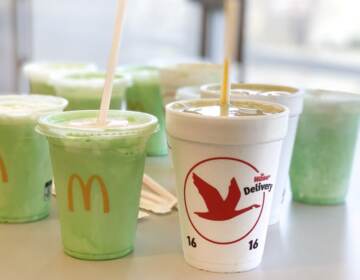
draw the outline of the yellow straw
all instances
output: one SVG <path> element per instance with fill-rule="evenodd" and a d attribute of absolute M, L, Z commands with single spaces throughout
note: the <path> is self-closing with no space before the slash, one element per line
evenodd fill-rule
<path fill-rule="evenodd" d="M 220 100 L 221 112 L 221 116 L 227 116 L 230 103 L 230 93 L 231 83 L 230 79 L 231 73 L 231 62 L 234 52 L 236 45 L 237 38 L 236 29 L 237 31 L 236 21 L 239 9 L 239 0 L 225 0 L 224 4 L 225 18 L 225 26 L 224 37 L 225 45 L 223 77 L 222 84 Z"/>
<path fill-rule="evenodd" d="M 127 0 L 118 0 L 117 5 L 117 11 L 112 46 L 108 64 L 107 75 L 104 87 L 101 103 L 100 111 L 97 122 L 97 126 L 105 126 L 110 105 L 113 86 L 113 81 L 118 60 L 119 54 L 120 38 L 121 40 L 122 29 L 126 7 Z"/>
<path fill-rule="evenodd" d="M 221 115 L 228 115 L 229 101 L 229 89 L 230 85 L 229 76 L 229 65 L 230 63 L 228 58 L 226 56 L 224 60 L 223 71 L 223 75 L 221 93 L 220 99 L 221 113 L 222 111 Z"/>

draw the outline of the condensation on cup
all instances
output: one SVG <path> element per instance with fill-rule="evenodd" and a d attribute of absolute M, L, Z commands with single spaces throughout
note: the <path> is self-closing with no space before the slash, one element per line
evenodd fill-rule
<path fill-rule="evenodd" d="M 278 103 L 287 107 L 290 111 L 289 127 L 288 132 L 285 138 L 282 150 L 278 176 L 274 192 L 274 195 L 270 220 L 270 225 L 278 223 L 280 220 L 285 200 L 286 193 L 290 188 L 289 172 L 292 155 L 295 141 L 299 118 L 303 110 L 304 94 L 302 90 L 291 87 L 277 85 L 259 84 L 254 84 L 234 83 L 231 87 L 231 99 L 250 99 L 261 100 Z M 214 98 L 219 97 L 220 91 L 220 84 L 209 84 L 201 87 L 201 94 L 202 98 Z"/>
<path fill-rule="evenodd" d="M 195 108 L 219 107 L 217 98 L 174 102 L 167 106 L 167 127 L 176 175 L 180 222 L 182 234 L 182 242 L 185 260 L 190 265 L 200 269 L 216 272 L 241 272 L 256 268 L 262 260 L 270 215 L 270 209 L 278 168 L 283 139 L 287 133 L 288 117 L 288 109 L 280 105 L 261 101 L 233 101 L 230 110 L 234 115 L 229 117 L 202 115 Z"/>

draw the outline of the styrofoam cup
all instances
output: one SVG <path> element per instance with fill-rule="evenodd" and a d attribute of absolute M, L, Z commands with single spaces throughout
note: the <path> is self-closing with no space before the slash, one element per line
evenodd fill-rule
<path fill-rule="evenodd" d="M 251 112 L 260 108 L 268 114 L 262 115 L 252 115 L 229 117 L 217 117 L 205 116 L 184 111 L 188 108 L 218 105 L 218 99 L 201 99 L 175 102 L 167 105 L 167 130 L 176 174 L 179 214 L 185 260 L 194 267 L 212 272 L 239 272 L 253 269 L 261 263 L 264 250 L 270 214 L 272 195 L 277 173 L 283 139 L 287 133 L 288 117 L 288 109 L 280 105 L 262 101 L 232 101 L 232 106 L 244 108 Z"/>
<path fill-rule="evenodd" d="M 263 100 L 278 103 L 287 107 L 290 111 L 289 127 L 287 135 L 284 140 L 281 156 L 279 171 L 275 188 L 270 221 L 270 225 L 278 223 L 280 220 L 286 192 L 290 189 L 289 182 L 289 172 L 292 155 L 295 141 L 299 118 L 303 110 L 304 94 L 301 90 L 294 88 L 285 86 L 262 84 L 233 83 L 231 87 L 231 99 L 248 99 Z M 201 94 L 202 98 L 215 98 L 220 96 L 220 84 L 209 84 L 201 87 Z"/>

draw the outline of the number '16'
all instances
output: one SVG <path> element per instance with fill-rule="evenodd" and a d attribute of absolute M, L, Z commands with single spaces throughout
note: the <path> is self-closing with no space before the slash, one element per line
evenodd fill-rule
<path fill-rule="evenodd" d="M 253 250 L 258 248 L 259 244 L 258 243 L 258 239 L 254 240 L 256 241 L 252 240 L 250 241 L 249 244 L 249 250 Z"/>

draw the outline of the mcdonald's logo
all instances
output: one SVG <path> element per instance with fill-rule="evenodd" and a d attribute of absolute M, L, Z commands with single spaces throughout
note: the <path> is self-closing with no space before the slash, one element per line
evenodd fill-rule
<path fill-rule="evenodd" d="M 90 211 L 91 209 L 91 190 L 94 183 L 97 182 L 100 188 L 102 195 L 103 205 L 103 209 L 104 213 L 110 213 L 109 197 L 107 189 L 105 184 L 103 180 L 100 176 L 95 175 L 90 177 L 86 183 L 79 175 L 75 174 L 70 177 L 68 183 L 68 207 L 70 211 L 74 212 L 74 208 L 73 193 L 74 185 L 77 180 L 81 188 L 85 210 Z"/>
<path fill-rule="evenodd" d="M 1 177 L 0 177 L 3 182 L 3 183 L 7 183 L 8 181 L 8 176 L 6 168 L 4 162 L 0 156 L 0 173 Z"/>

